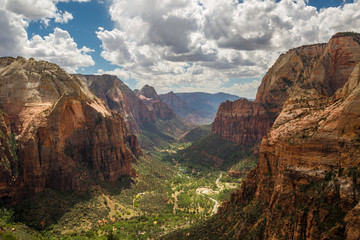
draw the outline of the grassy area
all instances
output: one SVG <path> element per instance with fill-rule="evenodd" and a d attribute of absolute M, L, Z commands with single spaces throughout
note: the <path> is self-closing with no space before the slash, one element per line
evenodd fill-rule
<path fill-rule="evenodd" d="M 193 129 L 186 133 L 181 139 L 182 142 L 192 142 L 197 141 L 205 137 L 211 133 L 211 124 L 207 125 L 203 125 Z"/>
<path fill-rule="evenodd" d="M 152 123 L 146 123 L 140 126 L 142 132 L 138 136 L 139 144 L 140 142 L 141 147 L 148 150 L 152 150 L 156 147 L 166 147 L 169 143 L 176 142 L 176 139 L 182 135 L 182 134 L 190 129 L 190 126 L 186 124 L 182 121 L 177 118 L 174 118 L 169 120 L 163 120 L 159 119 Z"/>
<path fill-rule="evenodd" d="M 48 189 L 24 201 L 14 208 L 14 213 L 9 217 L 5 214 L 0 229 L 1 236 L 5 239 L 43 239 L 149 239 L 158 238 L 175 230 L 191 226 L 197 223 L 210 218 L 213 214 L 215 202 L 220 203 L 226 200 L 234 189 L 240 186 L 242 178 L 235 178 L 223 171 L 232 167 L 236 171 L 250 168 L 253 160 L 249 151 L 229 142 L 225 142 L 217 136 L 210 135 L 194 143 L 188 142 L 176 142 L 174 138 L 168 135 L 160 135 L 157 129 L 165 130 L 165 122 L 158 122 L 156 129 L 151 126 L 143 126 L 142 141 L 152 141 L 153 145 L 134 166 L 138 175 L 134 178 L 123 178 L 115 183 L 89 181 L 89 189 L 84 192 L 60 192 Z M 222 162 L 221 166 L 208 165 L 207 158 L 219 158 Z M 4 213 L 11 213 L 12 210 L 4 210 Z"/>
<path fill-rule="evenodd" d="M 224 140 L 219 136 L 210 134 L 205 137 L 199 140 L 194 142 L 191 146 L 185 149 L 178 151 L 176 155 L 172 155 L 164 158 L 170 161 L 176 161 L 184 165 L 184 167 L 191 171 L 193 169 L 197 169 L 205 172 L 214 169 L 227 170 L 235 164 L 241 164 L 245 165 L 250 168 L 256 165 L 256 158 L 252 151 L 252 148 L 244 146 L 240 146 L 236 144 L 229 141 Z M 245 159 L 246 159 L 246 163 L 240 163 Z M 240 165 L 239 168 L 243 168 Z"/>

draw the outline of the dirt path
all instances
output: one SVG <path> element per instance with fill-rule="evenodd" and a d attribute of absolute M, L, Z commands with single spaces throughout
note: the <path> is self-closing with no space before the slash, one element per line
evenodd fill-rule
<path fill-rule="evenodd" d="M 214 194 L 219 194 L 223 189 L 224 187 L 219 182 L 221 178 L 223 173 L 221 172 L 218 178 L 217 178 L 215 182 L 219 190 L 215 191 L 209 188 L 201 187 L 196 189 L 196 193 L 199 195 L 207 195 L 210 199 L 210 200 L 214 202 L 214 206 L 211 215 L 216 214 L 218 211 L 219 206 L 220 206 L 219 202 L 215 199 L 209 196 L 211 194 L 216 193 Z"/>
<path fill-rule="evenodd" d="M 183 193 L 183 190 L 179 191 L 175 191 L 174 195 L 173 193 L 174 197 L 174 203 L 173 212 L 175 216 L 176 214 L 176 210 L 178 207 L 178 203 L 177 205 L 178 199 L 177 197 L 181 194 L 182 191 Z"/>

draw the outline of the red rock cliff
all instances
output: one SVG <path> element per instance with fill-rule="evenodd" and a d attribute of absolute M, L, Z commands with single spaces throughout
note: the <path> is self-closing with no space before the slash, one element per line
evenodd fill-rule
<path fill-rule="evenodd" d="M 286 54 L 282 54 L 265 75 L 258 89 L 257 95 L 254 102 L 247 102 L 243 100 L 238 100 L 233 103 L 226 103 L 226 106 L 220 106 L 212 128 L 212 132 L 221 136 L 225 139 L 240 144 L 252 145 L 257 142 L 261 141 L 262 137 L 266 134 L 281 111 L 284 103 L 289 96 L 291 87 L 297 84 L 302 84 L 303 88 L 310 89 L 315 89 L 317 93 L 329 96 L 333 95 L 337 89 L 342 87 L 349 77 L 355 65 L 360 58 L 360 54 L 358 48 L 359 36 L 344 36 L 341 34 L 337 34 L 332 37 L 328 44 L 320 44 L 305 46 L 289 50 Z M 254 109 L 253 115 L 249 115 L 249 109 Z"/>
<path fill-rule="evenodd" d="M 0 196 L 17 197 L 24 193 L 38 192 L 47 187 L 59 190 L 84 190 L 93 178 L 109 181 L 115 181 L 122 176 L 132 176 L 136 173 L 132 167 L 132 162 L 141 152 L 135 136 L 129 133 L 124 120 L 122 116 L 109 110 L 104 103 L 89 91 L 79 78 L 70 75 L 56 65 L 42 61 L 28 60 L 18 57 L 17 59 L 11 58 L 0 58 L 0 106 L 4 114 L 1 122 L 2 139 L 9 139 L 8 144 L 15 144 L 15 151 L 6 154 L 7 158 L 1 157 L 1 164 L 8 166 L 2 171 L 7 173 L 6 178 L 0 177 Z"/>
<path fill-rule="evenodd" d="M 121 114 L 125 119 L 132 133 L 136 134 L 140 132 L 138 124 L 139 125 L 156 120 L 143 102 L 139 99 L 131 89 L 119 79 L 115 76 L 107 75 L 77 75 L 87 83 L 90 90 L 98 97 L 104 100 L 107 105 L 110 109 L 115 111 Z"/>
<path fill-rule="evenodd" d="M 165 104 L 160 98 L 154 88 L 148 85 L 145 85 L 137 94 L 137 95 L 145 104 L 148 108 L 152 115 L 155 119 L 160 119 L 164 120 L 171 119 L 175 117 L 175 114 L 170 107 Z"/>
<path fill-rule="evenodd" d="M 270 128 L 283 107 L 282 106 L 288 95 L 288 89 L 296 83 L 308 78 L 323 52 L 325 45 L 311 45 L 290 50 L 286 54 L 282 54 L 275 63 L 269 70 L 264 77 L 261 84 L 258 89 L 256 100 L 254 102 L 241 99 L 231 102 L 224 103 L 219 107 L 212 129 L 212 133 L 220 135 L 224 139 L 232 141 L 239 144 L 252 145 L 258 143 Z"/>
<path fill-rule="evenodd" d="M 222 239 L 360 239 L 360 90 L 360 35 L 349 34 L 336 35 L 330 40 L 311 72 L 307 73 L 308 78 L 300 79 L 287 89 L 287 97 L 283 104 L 281 112 L 268 133 L 262 140 L 259 152 L 259 162 L 256 169 L 250 172 L 240 190 L 232 194 L 230 200 L 222 205 L 217 216 L 209 221 L 206 227 L 196 229 L 194 236 L 210 236 Z M 259 94 L 256 103 L 261 99 Z"/>

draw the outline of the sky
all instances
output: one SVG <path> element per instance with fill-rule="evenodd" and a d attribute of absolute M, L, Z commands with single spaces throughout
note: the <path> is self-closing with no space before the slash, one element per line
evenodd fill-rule
<path fill-rule="evenodd" d="M 360 0 L 230 0 L 0 0 L 0 56 L 21 56 L 56 63 L 71 73 L 92 74 L 115 74 L 131 88 L 140 88 L 146 84 L 153 86 L 160 93 L 173 92 L 225 92 L 248 98 L 255 98 L 256 92 L 263 76 L 281 54 L 292 48 L 307 44 L 327 42 L 336 32 L 347 31 L 360 32 Z"/>

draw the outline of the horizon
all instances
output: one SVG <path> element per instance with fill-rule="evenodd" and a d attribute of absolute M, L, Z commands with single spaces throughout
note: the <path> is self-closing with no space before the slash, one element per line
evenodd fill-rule
<path fill-rule="evenodd" d="M 290 49 L 301 46 L 326 42 L 337 32 L 357 31 L 360 24 L 360 15 L 353 14 L 360 11 L 360 1 L 333 0 L 329 1 L 301 0 L 295 1 L 289 0 L 273 1 L 252 0 L 236 1 L 232 0 L 212 1 L 201 1 L 181 0 L 175 1 L 157 0 L 155 5 L 144 0 L 129 1 L 123 0 L 39 0 L 35 2 L 20 0 L 0 0 L 0 11 L 3 15 L 0 19 L 0 38 L 2 43 L 0 47 L 0 56 L 21 56 L 38 60 L 44 60 L 57 64 L 68 72 L 87 75 L 102 74 L 115 75 L 132 89 L 137 89 L 147 84 L 153 86 L 159 94 L 173 92 L 200 92 L 215 93 L 222 92 L 254 100 L 258 88 L 264 75 L 280 55 Z"/>

